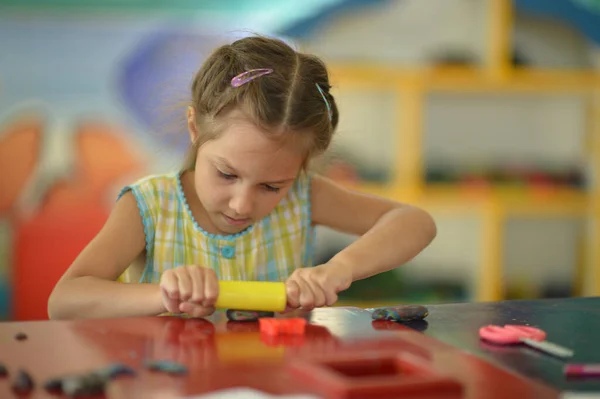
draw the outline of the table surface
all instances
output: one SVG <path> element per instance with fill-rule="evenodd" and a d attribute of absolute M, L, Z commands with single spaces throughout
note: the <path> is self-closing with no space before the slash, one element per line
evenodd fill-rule
<path fill-rule="evenodd" d="M 547 334 L 547 341 L 566 347 L 574 351 L 574 355 L 567 363 L 600 363 L 600 296 L 589 298 L 576 298 L 512 301 L 489 303 L 446 304 L 434 306 L 429 306 L 430 314 L 427 318 L 427 325 L 421 327 L 426 335 L 430 336 L 518 373 L 542 382 L 563 391 L 600 391 L 600 378 L 579 380 L 565 379 L 563 373 L 564 360 L 559 360 L 526 346 L 500 347 L 486 344 L 478 339 L 475 333 L 481 325 L 492 324 L 498 325 L 513 324 L 529 325 L 543 329 Z"/>
<path fill-rule="evenodd" d="M 257 323 L 228 322 L 221 311 L 207 319 L 189 319 L 174 317 L 65 321 L 6 322 L 0 324 L 0 362 L 6 365 L 10 373 L 8 378 L 0 378 L 0 397 L 11 398 L 10 381 L 18 369 L 26 369 L 38 383 L 33 398 L 53 397 L 43 391 L 41 385 L 49 378 L 93 370 L 118 361 L 137 369 L 137 377 L 121 377 L 108 385 L 107 398 L 175 398 L 209 392 L 235 386 L 246 386 L 274 394 L 308 393 L 335 396 L 332 389 L 344 383 L 366 382 L 374 371 L 373 357 L 394 358 L 397 353 L 404 363 L 420 368 L 415 379 L 436 380 L 440 387 L 448 388 L 447 395 L 413 396 L 420 398 L 501 398 L 510 397 L 559 398 L 559 391 L 583 391 L 600 390 L 600 380 L 568 381 L 562 375 L 563 361 L 524 347 L 497 347 L 480 342 L 477 333 L 479 327 L 489 324 L 527 324 L 547 330 L 548 340 L 573 349 L 576 355 L 569 362 L 599 362 L 600 344 L 594 340 L 600 330 L 600 298 L 573 298 L 573 299 L 429 305 L 430 313 L 425 322 L 406 325 L 382 321 L 372 321 L 367 310 L 352 307 L 318 309 L 308 314 L 296 313 L 284 317 L 301 316 L 309 320 L 305 337 L 272 338 L 259 333 Z M 142 367 L 144 359 L 169 359 L 185 364 L 190 372 L 184 376 L 172 376 L 146 370 Z M 361 363 L 361 378 L 345 379 L 338 375 L 355 375 L 357 363 Z M 382 378 L 390 376 L 390 371 L 380 362 L 377 367 Z M 13 337 L 21 331 L 28 335 L 26 340 L 18 341 Z M 307 376 L 306 369 L 319 367 L 319 373 Z M 329 378 L 329 385 L 324 385 L 319 379 Z M 333 382 L 331 369 L 338 372 Z M 457 395 L 455 381 L 462 390 Z M 393 374 L 397 381 L 403 375 Z"/>

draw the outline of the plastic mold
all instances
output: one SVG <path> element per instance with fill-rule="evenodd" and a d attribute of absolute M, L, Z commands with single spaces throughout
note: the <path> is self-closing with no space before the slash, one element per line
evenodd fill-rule
<path fill-rule="evenodd" d="M 384 351 L 367 351 L 357 353 L 319 358 L 297 359 L 290 362 L 287 367 L 293 376 L 308 386 L 316 387 L 318 393 L 328 398 L 344 399 L 389 398 L 409 397 L 414 399 L 436 396 L 447 398 L 461 398 L 463 393 L 463 387 L 459 382 L 449 377 L 437 373 L 428 362 L 408 353 L 391 354 Z"/>

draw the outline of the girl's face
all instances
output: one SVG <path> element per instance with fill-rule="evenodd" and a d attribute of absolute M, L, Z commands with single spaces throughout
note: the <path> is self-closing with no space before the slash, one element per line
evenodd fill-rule
<path fill-rule="evenodd" d="M 239 232 L 268 215 L 288 192 L 300 170 L 304 159 L 304 154 L 292 145 L 293 141 L 274 140 L 249 121 L 237 118 L 218 138 L 206 142 L 198 149 L 194 177 L 195 191 L 203 208 L 204 224 L 207 231 L 218 234 L 234 234 Z"/>

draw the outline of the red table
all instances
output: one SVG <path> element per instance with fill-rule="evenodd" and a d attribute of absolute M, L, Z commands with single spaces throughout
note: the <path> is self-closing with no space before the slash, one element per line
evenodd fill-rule
<path fill-rule="evenodd" d="M 11 379 L 19 368 L 29 371 L 37 384 L 30 398 L 54 398 L 42 388 L 44 380 L 54 377 L 91 370 L 119 361 L 136 369 L 137 376 L 121 376 L 107 385 L 106 398 L 177 398 L 211 392 L 237 386 L 254 388 L 272 394 L 310 393 L 324 397 L 384 397 L 368 390 L 368 386 L 378 386 L 382 394 L 401 382 L 409 382 L 404 388 L 413 393 L 411 398 L 538 398 L 559 398 L 559 393 L 551 388 L 502 369 L 417 331 L 392 322 L 370 320 L 369 312 L 356 308 L 325 308 L 306 314 L 289 314 L 309 318 L 306 335 L 298 337 L 270 337 L 259 333 L 258 323 L 228 322 L 221 311 L 205 320 L 166 317 L 71 321 L 67 322 L 51 321 L 0 323 L 0 362 L 5 364 L 11 375 L 0 379 L 0 398 L 16 397 L 10 389 Z M 182 376 L 170 375 L 143 368 L 144 360 L 165 359 L 176 361 L 188 366 L 188 373 Z M 13 337 L 21 331 L 29 338 L 19 341 Z"/>

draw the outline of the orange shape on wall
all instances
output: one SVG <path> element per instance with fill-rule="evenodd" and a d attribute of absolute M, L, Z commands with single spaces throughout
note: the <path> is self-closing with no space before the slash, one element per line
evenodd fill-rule
<path fill-rule="evenodd" d="M 40 207 L 31 218 L 18 220 L 13 225 L 14 239 L 13 270 L 13 320 L 34 320 L 47 319 L 47 300 L 55 284 L 83 248 L 89 243 L 102 227 L 110 211 L 107 198 L 113 185 L 127 176 L 141 175 L 142 169 L 141 162 L 129 146 L 123 132 L 107 124 L 97 123 L 87 123 L 79 127 L 75 135 L 76 166 L 72 177 L 60 181 L 48 190 Z M 41 135 L 37 135 L 35 145 L 31 141 L 24 148 L 12 146 L 0 150 L 8 153 L 15 159 L 27 158 L 37 154 L 31 150 L 40 146 Z M 21 179 L 12 178 L 10 192 L 18 192 L 23 186 L 17 184 Z"/>

